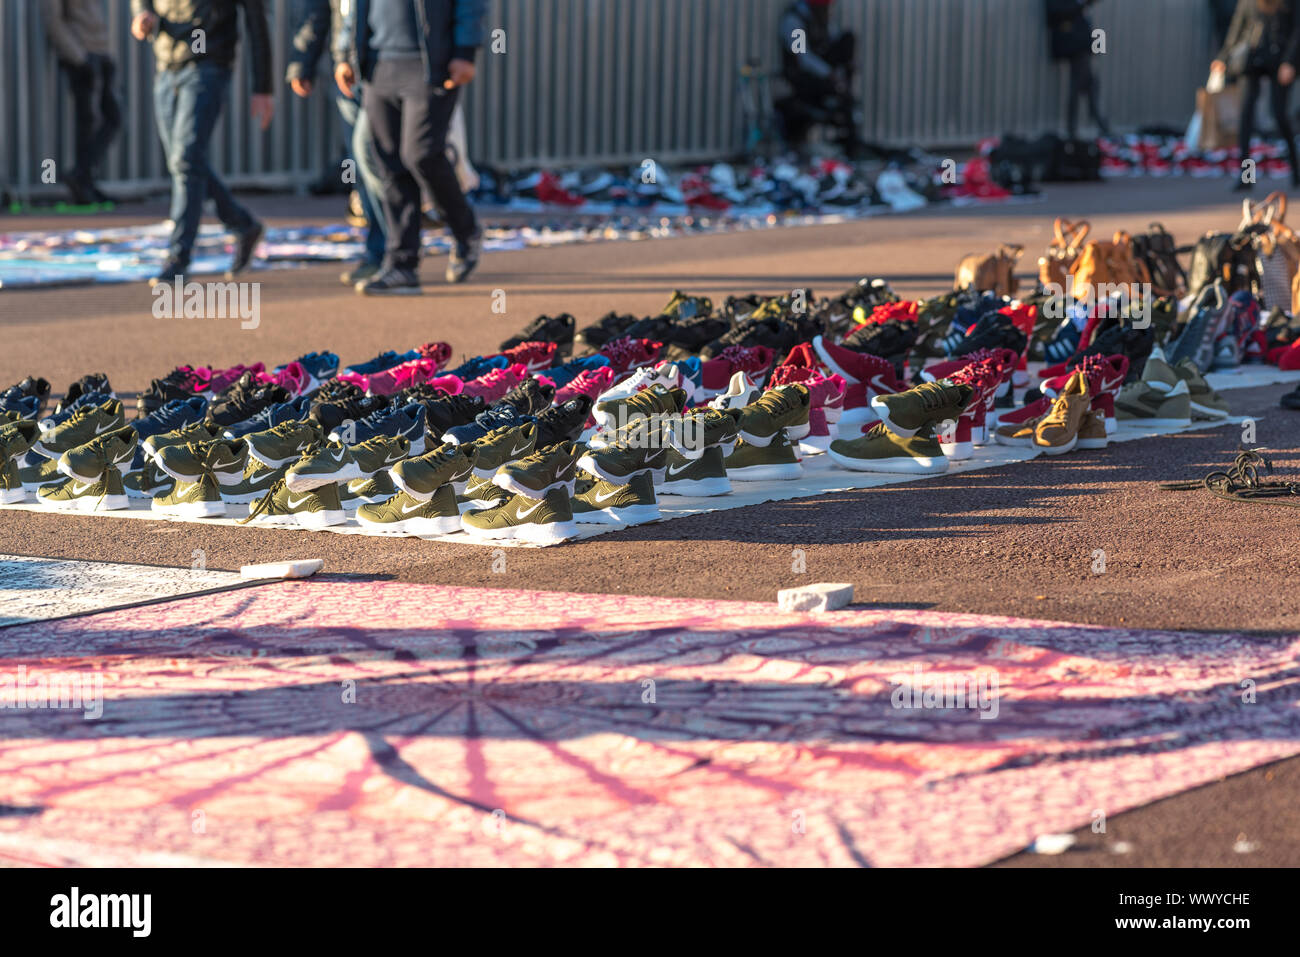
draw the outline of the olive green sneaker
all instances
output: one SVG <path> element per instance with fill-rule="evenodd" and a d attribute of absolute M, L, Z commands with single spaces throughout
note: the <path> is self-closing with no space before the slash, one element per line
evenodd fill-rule
<path fill-rule="evenodd" d="M 15 420 L 0 426 L 0 504 L 14 504 L 25 501 L 26 494 L 18 461 L 28 450 L 32 442 L 39 433 L 39 428 L 36 422 L 31 420 Z M 52 461 L 43 458 L 42 462 Z"/>
<path fill-rule="evenodd" d="M 621 428 L 638 418 L 649 418 L 679 415 L 684 409 L 687 399 L 685 391 L 679 388 L 667 388 L 659 383 L 632 395 L 596 403 L 593 407 L 592 414 L 599 428 L 605 430 Z"/>
<path fill-rule="evenodd" d="M 742 438 L 736 445 L 731 454 L 724 459 L 724 467 L 730 480 L 744 481 L 797 480 L 804 474 L 796 443 L 789 438 L 782 429 L 764 446 L 755 446 Z"/>
<path fill-rule="evenodd" d="M 927 426 L 932 426 L 948 420 L 957 420 L 974 394 L 970 385 L 952 383 L 946 380 L 931 381 L 896 394 L 874 396 L 871 401 L 871 408 L 888 429 L 901 438 L 910 438 Z"/>
<path fill-rule="evenodd" d="M 388 472 L 394 485 L 413 499 L 426 502 L 441 486 L 450 484 L 455 488 L 459 482 L 463 493 L 466 484 L 471 478 L 478 453 L 477 445 L 473 443 L 460 445 L 445 443 L 422 455 L 396 463 Z"/>
<path fill-rule="evenodd" d="M 948 470 L 948 461 L 934 433 L 934 425 L 923 425 L 908 437 L 899 436 L 882 423 L 878 423 L 862 436 L 854 439 L 838 439 L 832 442 L 828 450 L 829 457 L 839 465 L 849 470 L 917 474 L 937 474 Z"/>
<path fill-rule="evenodd" d="M 276 525 L 297 525 L 310 530 L 321 530 L 327 527 L 345 523 L 347 518 L 340 501 L 337 484 L 332 483 L 317 486 L 308 491 L 295 491 L 289 488 L 286 480 L 282 479 L 273 484 L 271 490 L 255 503 L 246 518 L 239 520 L 239 524 Z"/>
<path fill-rule="evenodd" d="M 364 473 L 347 445 L 337 442 L 322 442 L 314 446 L 286 471 L 285 481 L 290 491 L 304 492 L 327 485 L 333 485 L 363 477 Z"/>
<path fill-rule="evenodd" d="M 244 436 L 248 446 L 249 456 L 265 466 L 272 468 L 292 465 L 308 450 L 325 438 L 321 428 L 314 420 L 298 420 L 283 422 L 269 429 Z"/>
<path fill-rule="evenodd" d="M 537 544 L 556 544 L 577 535 L 568 493 L 560 488 L 547 493 L 544 498 L 536 499 L 516 494 L 503 503 L 491 508 L 466 512 L 461 517 L 461 524 L 464 531 L 472 537 L 482 539 L 526 541 Z"/>
<path fill-rule="evenodd" d="M 122 428 L 126 423 L 124 408 L 120 400 L 110 399 L 100 405 L 87 407 L 76 412 L 68 419 L 49 430 L 42 431 L 31 447 L 32 451 L 47 458 L 56 459 L 65 452 L 84 444 L 105 433 Z"/>
<path fill-rule="evenodd" d="M 661 516 L 652 479 L 648 473 L 640 473 L 625 485 L 616 485 L 602 480 L 589 478 L 581 484 L 572 498 L 571 507 L 574 522 L 580 524 L 630 525 L 660 520 Z"/>
<path fill-rule="evenodd" d="M 1230 407 L 1220 394 L 1209 385 L 1191 358 L 1183 358 L 1173 367 L 1173 371 L 1179 380 L 1186 383 L 1188 388 L 1191 414 L 1193 419 L 1213 421 L 1228 418 L 1231 414 Z"/>
<path fill-rule="evenodd" d="M 708 449 L 721 446 L 729 453 L 739 434 L 740 410 L 721 410 L 709 408 L 702 408 L 685 413 L 678 419 L 669 423 L 665 430 L 666 443 L 679 457 L 697 461 Z"/>
<path fill-rule="evenodd" d="M 169 493 L 177 482 L 164 473 L 151 460 L 146 460 L 142 468 L 127 472 L 123 477 L 123 486 L 128 497 L 149 499 Z"/>
<path fill-rule="evenodd" d="M 669 450 L 664 480 L 659 490 L 660 495 L 709 497 L 729 494 L 732 488 L 724 462 L 726 451 L 722 445 L 704 449 L 700 457 L 692 460 L 673 450 Z"/>
<path fill-rule="evenodd" d="M 247 464 L 238 481 L 231 483 L 219 483 L 222 498 L 229 503 L 251 503 L 264 497 L 277 481 L 283 479 L 287 469 L 283 467 L 267 467 L 250 456 Z"/>
<path fill-rule="evenodd" d="M 147 437 L 142 444 L 142 450 L 145 457 L 149 459 L 166 446 L 208 442 L 220 440 L 224 438 L 219 429 L 210 427 L 202 420 L 171 431 Z"/>
<path fill-rule="evenodd" d="M 191 442 L 164 446 L 150 455 L 146 449 L 145 456 L 152 461 L 165 473 L 181 482 L 195 482 L 206 473 L 212 475 L 218 483 L 233 484 L 240 481 L 248 461 L 248 446 L 245 440 L 241 439 L 220 439 L 203 442 Z"/>
<path fill-rule="evenodd" d="M 757 400 L 739 410 L 738 429 L 740 438 L 751 447 L 765 447 L 788 428 L 807 426 L 811 401 L 809 389 L 800 383 L 794 383 L 764 392 Z"/>
<path fill-rule="evenodd" d="M 576 474 L 576 461 L 583 448 L 578 443 L 570 441 L 558 443 L 506 464 L 495 474 L 492 480 L 495 485 L 511 493 L 541 500 L 549 491 L 561 489 L 572 496 Z"/>
<path fill-rule="evenodd" d="M 444 482 L 427 500 L 419 500 L 403 491 L 398 491 L 386 501 L 362 505 L 358 508 L 356 517 L 359 524 L 371 532 L 414 536 L 450 534 L 461 530 L 461 519 L 455 493 L 450 484 Z"/>
<path fill-rule="evenodd" d="M 106 470 L 98 481 L 91 483 L 84 483 L 76 479 L 68 478 L 58 484 L 42 486 L 37 493 L 39 503 L 62 510 L 92 512 L 127 509 L 130 503 L 123 487 L 121 472 L 114 468 Z"/>
<path fill-rule="evenodd" d="M 377 435 L 365 441 L 350 447 L 351 454 L 364 476 L 371 476 L 381 472 L 385 472 L 411 455 L 411 441 L 403 436 Z"/>
<path fill-rule="evenodd" d="M 381 503 L 396 495 L 398 491 L 387 472 L 380 472 L 370 477 L 355 479 L 339 486 L 339 498 L 345 508 L 357 508 L 365 504 Z"/>
<path fill-rule="evenodd" d="M 494 484 L 493 479 L 473 475 L 467 482 L 464 493 L 457 496 L 458 502 L 462 507 L 462 511 L 494 507 L 503 504 L 511 498 L 513 493 L 509 492 Z"/>
<path fill-rule="evenodd" d="M 73 449 L 66 451 L 59 457 L 56 467 L 61 474 L 85 483 L 95 483 L 106 469 L 115 469 L 122 473 L 126 472 L 135 456 L 137 441 L 137 435 L 134 429 L 128 426 L 117 430 L 105 433 Z"/>
<path fill-rule="evenodd" d="M 662 482 L 666 468 L 668 448 L 619 444 L 596 449 L 590 449 L 578 459 L 577 467 L 613 485 L 625 485 L 638 475 L 650 471 L 656 483 Z"/>
<path fill-rule="evenodd" d="M 54 483 L 61 483 L 65 478 L 57 469 L 58 460 L 42 458 L 38 464 L 31 466 L 23 466 L 19 468 L 20 483 L 29 488 L 37 488 Z"/>
<path fill-rule="evenodd" d="M 476 458 L 472 474 L 483 479 L 491 479 L 502 465 L 531 454 L 535 449 L 539 433 L 536 423 L 531 423 L 494 430 L 473 443 L 476 449 Z"/>
<path fill-rule="evenodd" d="M 150 509 L 155 513 L 170 517 L 190 519 L 225 516 L 226 510 L 217 482 L 211 475 L 203 475 L 193 482 L 177 481 L 171 491 L 153 498 Z"/>

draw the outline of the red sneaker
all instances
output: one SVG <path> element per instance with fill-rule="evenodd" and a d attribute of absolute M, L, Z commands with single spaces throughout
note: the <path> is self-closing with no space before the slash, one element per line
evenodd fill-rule
<path fill-rule="evenodd" d="M 852 350 L 827 342 L 823 336 L 816 336 L 812 343 L 815 353 L 833 374 L 840 376 L 846 384 L 843 400 L 843 412 L 839 420 L 841 428 L 877 418 L 870 408 L 870 401 L 877 395 L 895 394 L 906 386 L 899 382 L 892 364 L 886 359 Z"/>
<path fill-rule="evenodd" d="M 717 394 L 727 389 L 732 377 L 738 372 L 746 373 L 751 379 L 761 382 L 765 379 L 774 359 L 775 354 L 771 348 L 764 346 L 743 346 L 734 345 L 724 348 L 716 357 L 701 362 L 701 386 L 704 391 Z"/>
<path fill-rule="evenodd" d="M 557 342 L 531 341 L 525 341 L 499 354 L 505 356 L 511 364 L 521 363 L 525 365 L 530 374 L 551 368 L 554 364 L 558 346 Z"/>
<path fill-rule="evenodd" d="M 629 337 L 622 337 L 610 341 L 600 348 L 600 353 L 610 360 L 610 367 L 614 369 L 616 375 L 621 375 L 634 368 L 646 365 L 657 359 L 664 347 L 664 343 L 648 339 L 640 339 Z"/>
<path fill-rule="evenodd" d="M 528 373 L 524 364 L 516 364 L 503 369 L 494 369 L 479 377 L 464 383 L 464 394 L 482 397 L 486 403 L 491 404 L 528 378 Z"/>

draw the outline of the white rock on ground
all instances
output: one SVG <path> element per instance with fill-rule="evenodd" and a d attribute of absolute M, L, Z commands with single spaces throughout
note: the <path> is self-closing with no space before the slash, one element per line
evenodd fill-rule
<path fill-rule="evenodd" d="M 778 605 L 782 611 L 793 612 L 821 612 L 835 610 L 846 606 L 853 601 L 853 585 L 849 583 L 816 583 L 778 591 Z"/>

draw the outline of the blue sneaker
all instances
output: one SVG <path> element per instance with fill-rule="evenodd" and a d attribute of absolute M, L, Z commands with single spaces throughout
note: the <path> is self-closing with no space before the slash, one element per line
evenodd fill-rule
<path fill-rule="evenodd" d="M 299 357 L 295 361 L 299 362 L 307 372 L 310 378 L 307 387 L 302 391 L 307 392 L 315 390 L 324 382 L 338 374 L 340 361 L 338 356 L 331 352 L 312 352 Z M 273 371 L 278 374 L 287 364 L 276 367 Z"/>
<path fill-rule="evenodd" d="M 536 421 L 534 416 L 519 413 L 513 406 L 503 403 L 492 407 L 478 415 L 473 422 L 451 428 L 441 436 L 443 442 L 454 444 L 466 444 L 476 440 L 499 428 L 516 426 Z"/>
<path fill-rule="evenodd" d="M 545 372 L 546 376 L 554 382 L 557 389 L 562 388 L 583 372 L 600 367 L 609 365 L 609 359 L 603 355 L 599 353 L 574 359 Z"/>
<path fill-rule="evenodd" d="M 272 404 L 250 418 L 226 427 L 222 434 L 229 439 L 236 439 L 252 433 L 263 431 L 288 421 L 306 420 L 309 416 L 312 394 L 308 393 L 282 403 Z"/>
<path fill-rule="evenodd" d="M 65 403 L 56 411 L 47 416 L 40 421 L 41 431 L 47 431 L 67 420 L 77 411 L 88 406 L 95 406 L 115 397 L 111 392 L 97 392 L 95 393 L 83 393 L 70 402 Z"/>
<path fill-rule="evenodd" d="M 347 367 L 344 371 L 365 375 L 369 375 L 392 368 L 404 362 L 420 357 L 418 350 L 412 350 L 401 354 L 390 350 L 382 353 L 370 360 Z"/>
<path fill-rule="evenodd" d="M 403 437 L 409 439 L 412 456 L 423 454 L 425 447 L 425 429 L 427 414 L 425 406 L 416 401 L 402 407 L 382 409 L 352 423 L 350 434 L 343 425 L 330 432 L 328 439 L 333 442 L 345 442 L 350 445 L 358 444 L 380 435 L 391 437 Z"/>
<path fill-rule="evenodd" d="M 506 368 L 509 364 L 508 358 L 502 354 L 497 356 L 487 357 L 480 356 L 470 359 L 455 369 L 447 370 L 444 374 L 454 375 L 465 382 L 483 375 L 492 370 Z"/>
<path fill-rule="evenodd" d="M 681 360 L 675 360 L 672 364 L 676 365 L 684 380 L 684 384 L 689 398 L 693 399 L 701 394 L 702 387 L 702 366 L 701 359 L 695 355 Z"/>
<path fill-rule="evenodd" d="M 0 411 L 15 412 L 20 413 L 23 419 L 34 419 L 39 413 L 42 403 L 41 397 L 23 394 L 15 389 L 11 389 L 0 395 Z"/>
<path fill-rule="evenodd" d="M 147 415 L 138 418 L 130 423 L 137 433 L 138 441 L 136 452 L 129 470 L 144 468 L 143 444 L 145 439 L 184 427 L 204 418 L 209 401 L 203 396 L 192 396 L 185 399 L 173 399 Z"/>

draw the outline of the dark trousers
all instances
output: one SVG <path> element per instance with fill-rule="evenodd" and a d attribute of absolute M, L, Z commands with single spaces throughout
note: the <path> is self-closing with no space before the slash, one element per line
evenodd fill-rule
<path fill-rule="evenodd" d="M 74 105 L 74 167 L 70 178 L 87 185 L 93 183 L 99 166 L 121 126 L 121 111 L 114 84 L 115 76 L 115 64 L 110 57 L 90 53 L 87 64 L 76 66 L 64 63 L 63 67 L 68 79 Z"/>
<path fill-rule="evenodd" d="M 1067 133 L 1070 139 L 1077 138 L 1078 109 L 1081 99 L 1086 99 L 1090 117 L 1103 135 L 1110 135 L 1109 127 L 1101 115 L 1098 106 L 1098 83 L 1091 66 L 1091 51 L 1074 56 L 1068 61 L 1069 69 L 1069 81 L 1067 107 Z"/>
<path fill-rule="evenodd" d="M 169 259 L 180 267 L 188 266 L 201 220 L 204 200 L 210 198 L 222 223 L 236 233 L 243 233 L 257 222 L 252 214 L 236 200 L 209 164 L 210 141 L 228 93 L 230 81 L 230 70 L 211 62 L 191 62 L 177 69 L 164 69 L 156 73 L 154 84 L 155 117 L 172 179 L 171 218 L 174 224 L 169 246 Z"/>
<path fill-rule="evenodd" d="M 1262 82 L 1267 75 L 1269 80 L 1271 112 L 1279 134 L 1286 140 L 1294 185 L 1300 182 L 1300 160 L 1288 111 L 1290 88 L 1279 83 L 1273 74 L 1251 72 L 1243 76 L 1244 86 L 1239 125 L 1239 147 L 1242 161 L 1251 157 L 1251 140 Z"/>
<path fill-rule="evenodd" d="M 364 82 L 362 106 L 369 120 L 383 185 L 382 203 L 387 223 L 387 265 L 395 268 L 416 269 L 420 251 L 421 189 L 429 194 L 456 240 L 465 242 L 479 229 L 475 214 L 461 189 L 454 168 L 445 151 L 447 131 L 459 92 L 432 85 L 426 82 L 421 58 L 379 60 Z"/>

